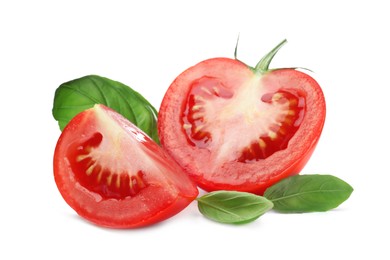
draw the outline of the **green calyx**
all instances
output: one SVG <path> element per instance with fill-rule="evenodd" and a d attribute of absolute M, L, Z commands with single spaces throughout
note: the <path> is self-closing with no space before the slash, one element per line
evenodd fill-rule
<path fill-rule="evenodd" d="M 272 60 L 276 54 L 287 41 L 285 38 L 282 42 L 281 42 L 268 53 L 261 59 L 253 69 L 255 73 L 262 74 L 266 73 L 266 72 L 270 71 L 269 66 Z M 239 38 L 238 36 L 234 54 L 234 58 L 237 59 L 237 48 L 239 40 Z"/>
<path fill-rule="evenodd" d="M 285 39 L 280 43 L 267 54 L 258 62 L 254 69 L 257 72 L 261 74 L 265 73 L 265 72 L 269 71 L 269 66 L 272 60 L 276 54 L 285 43 L 287 43 L 287 40 Z"/>

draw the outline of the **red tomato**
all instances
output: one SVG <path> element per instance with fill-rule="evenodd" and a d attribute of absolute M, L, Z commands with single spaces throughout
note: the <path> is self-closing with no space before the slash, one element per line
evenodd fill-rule
<path fill-rule="evenodd" d="M 195 185 L 173 160 L 153 141 L 140 130 L 126 119 L 114 111 L 102 105 L 95 105 L 94 107 L 79 114 L 69 123 L 60 136 L 55 150 L 54 161 L 54 177 L 59 190 L 66 202 L 81 216 L 97 225 L 116 228 L 128 228 L 144 226 L 161 221 L 174 215 L 184 208 L 197 197 L 198 191 Z"/>
<path fill-rule="evenodd" d="M 285 42 L 285 40 L 263 58 L 254 69 L 236 59 L 216 58 L 203 61 L 181 73 L 169 87 L 161 104 L 158 121 L 158 127 L 161 144 L 166 150 L 196 182 L 200 187 L 208 191 L 219 190 L 231 190 L 244 191 L 262 194 L 266 188 L 285 177 L 299 173 L 309 159 L 318 141 L 324 124 L 326 111 L 324 98 L 321 88 L 312 77 L 295 69 L 268 69 L 269 64 L 278 50 Z"/>

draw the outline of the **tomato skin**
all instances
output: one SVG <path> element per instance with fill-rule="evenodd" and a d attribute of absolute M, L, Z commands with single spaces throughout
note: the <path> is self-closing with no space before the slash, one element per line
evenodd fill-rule
<path fill-rule="evenodd" d="M 60 192 L 65 201 L 82 217 L 99 226 L 114 228 L 135 228 L 150 225 L 165 220 L 181 211 L 197 197 L 198 191 L 195 185 L 174 161 L 153 141 L 140 130 L 126 119 L 114 111 L 102 105 L 98 105 L 79 114 L 71 120 L 62 133 L 57 143 L 54 155 L 54 178 Z M 135 164 L 140 165 L 146 185 L 138 190 L 131 196 L 126 196 L 120 199 L 108 197 L 103 193 L 92 191 L 89 186 L 81 182 L 75 167 L 73 160 L 73 153 L 78 152 L 82 143 L 96 132 L 102 133 L 103 138 L 109 146 L 113 143 L 112 136 L 116 137 L 120 140 L 121 148 L 128 149 L 119 153 L 115 162 L 120 166 L 125 166 Z M 125 162 L 120 160 L 122 155 L 133 155 L 135 161 Z M 117 151 L 105 151 L 102 147 L 101 155 L 109 154 Z M 116 128 L 119 135 L 110 135 Z M 135 140 L 134 136 L 142 139 L 142 141 Z M 133 147 L 137 152 L 129 151 Z M 141 156 L 135 157 L 141 151 Z M 74 151 L 72 147 L 78 147 Z M 104 186 L 106 190 L 109 186 Z"/>
<path fill-rule="evenodd" d="M 225 58 L 213 58 L 199 63 L 180 74 L 172 83 L 166 93 L 160 107 L 158 122 L 158 129 L 160 141 L 163 147 L 179 164 L 201 188 L 207 191 L 222 190 L 233 190 L 250 192 L 262 195 L 266 188 L 286 177 L 297 174 L 302 170 L 312 154 L 320 137 L 325 121 L 326 109 L 324 95 L 318 83 L 310 76 L 294 69 L 280 69 L 269 71 L 257 77 L 260 84 L 270 89 L 290 88 L 299 91 L 305 99 L 305 114 L 297 131 L 289 141 L 287 148 L 276 152 L 267 158 L 248 163 L 237 162 L 237 160 L 227 160 L 216 165 L 212 161 L 213 151 L 189 144 L 188 137 L 183 129 L 183 113 L 177 112 L 185 110 L 186 98 L 190 92 L 191 85 L 197 80 L 205 76 L 218 79 L 221 84 L 234 91 L 246 82 L 256 77 L 254 70 L 238 60 Z M 236 128 L 234 124 L 222 126 L 228 128 Z M 244 133 L 237 133 L 237 139 Z"/>

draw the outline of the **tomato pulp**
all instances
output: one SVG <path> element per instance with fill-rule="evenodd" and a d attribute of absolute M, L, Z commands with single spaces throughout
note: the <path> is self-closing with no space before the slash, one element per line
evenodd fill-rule
<path fill-rule="evenodd" d="M 231 190 L 244 191 L 262 194 L 266 188 L 285 177 L 299 173 L 309 159 L 320 137 L 325 120 L 326 111 L 324 95 L 318 83 L 310 76 L 293 68 L 269 70 L 268 66 L 275 54 L 286 41 L 283 41 L 269 53 L 253 68 L 236 59 L 222 58 L 215 58 L 203 61 L 181 73 L 170 86 L 165 95 L 160 108 L 158 123 L 159 136 L 162 146 L 180 165 L 200 187 L 207 191 L 220 190 Z"/>
<path fill-rule="evenodd" d="M 174 215 L 183 209 L 198 196 L 198 191 L 195 185 L 170 156 L 144 133 L 121 115 L 102 105 L 95 105 L 94 107 L 79 114 L 71 120 L 62 133 L 56 147 L 54 157 L 54 175 L 57 186 L 65 201 L 81 216 L 92 222 L 101 226 L 117 228 L 129 228 L 149 225 L 163 220 Z"/>

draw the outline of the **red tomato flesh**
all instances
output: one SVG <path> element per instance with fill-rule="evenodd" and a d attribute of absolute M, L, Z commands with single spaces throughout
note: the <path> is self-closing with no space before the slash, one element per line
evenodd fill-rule
<path fill-rule="evenodd" d="M 266 188 L 285 177 L 299 173 L 310 157 L 319 139 L 325 120 L 325 101 L 321 88 L 315 80 L 305 73 L 292 69 L 280 69 L 259 73 L 238 60 L 225 58 L 216 58 L 204 61 L 188 69 L 178 76 L 167 91 L 161 105 L 158 120 L 159 136 L 162 145 L 168 152 L 197 183 L 202 188 L 208 191 L 219 190 L 232 190 L 245 191 L 262 194 Z"/>
<path fill-rule="evenodd" d="M 54 158 L 54 174 L 57 187 L 65 200 L 79 215 L 96 224 L 101 226 L 117 228 L 129 228 L 149 225 L 161 221 L 178 213 L 197 197 L 198 191 L 195 185 L 167 153 L 138 128 L 118 113 L 102 105 L 95 105 L 94 107 L 79 114 L 71 121 L 61 134 L 56 147 Z"/>

